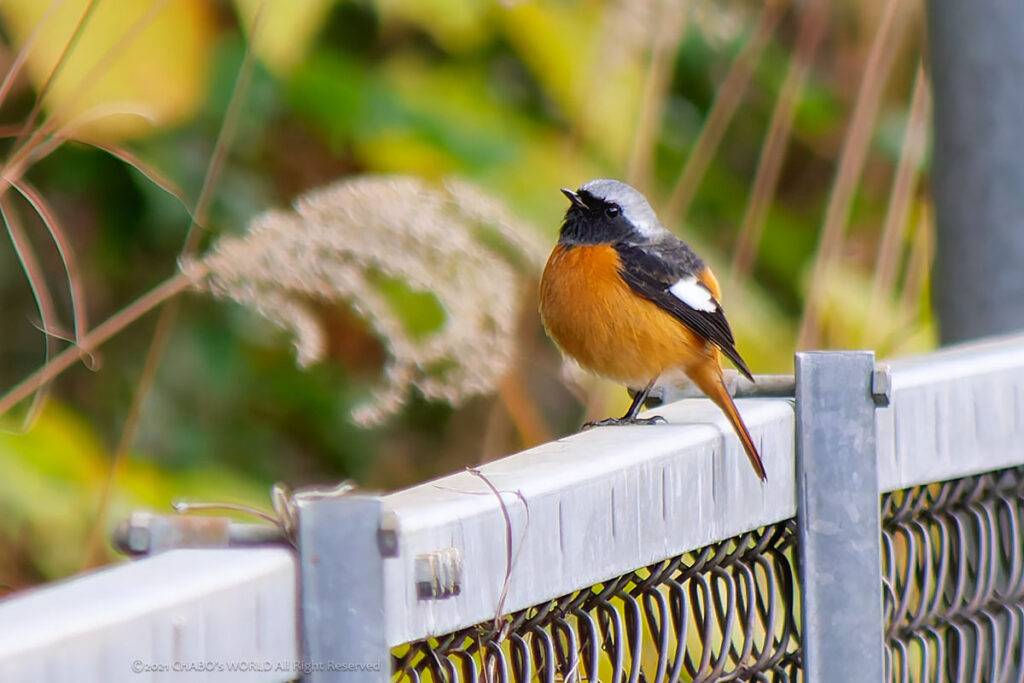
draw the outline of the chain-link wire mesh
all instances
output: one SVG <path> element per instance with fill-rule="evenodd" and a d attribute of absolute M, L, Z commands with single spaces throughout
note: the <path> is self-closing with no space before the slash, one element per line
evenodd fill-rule
<path fill-rule="evenodd" d="M 1024 681 L 1022 654 L 1024 637 L 1024 468 L 1016 468 L 889 493 L 882 497 L 882 553 L 887 645 L 886 652 L 887 679 L 894 681 Z"/>
<path fill-rule="evenodd" d="M 755 531 L 661 562 L 549 602 L 441 638 L 416 642 L 394 650 L 395 681 L 484 681 L 497 683 L 534 681 L 601 681 L 615 683 L 660 683 L 679 681 L 802 681 L 797 612 L 799 608 L 795 550 L 795 524 L 792 520 Z"/>

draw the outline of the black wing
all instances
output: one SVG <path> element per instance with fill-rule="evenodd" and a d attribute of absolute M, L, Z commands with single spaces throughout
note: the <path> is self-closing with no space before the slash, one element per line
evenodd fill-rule
<path fill-rule="evenodd" d="M 715 309 L 711 311 L 701 311 L 690 306 L 669 291 L 672 286 L 682 278 L 699 276 L 706 266 L 700 258 L 682 241 L 674 238 L 646 245 L 615 244 L 621 263 L 621 275 L 631 289 L 672 315 L 692 330 L 718 347 L 734 364 L 740 372 L 753 381 L 753 377 L 748 367 L 736 349 L 734 337 L 721 305 L 708 290 Z M 698 279 L 699 286 L 706 288 Z"/>

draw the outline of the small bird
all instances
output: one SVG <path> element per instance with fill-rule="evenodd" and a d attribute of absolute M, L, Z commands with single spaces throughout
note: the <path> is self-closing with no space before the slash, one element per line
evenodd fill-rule
<path fill-rule="evenodd" d="M 596 179 L 583 184 L 577 192 L 561 189 L 571 203 L 562 224 L 559 239 L 546 264 L 540 284 L 540 311 L 545 327 L 558 346 L 588 370 L 631 387 L 641 387 L 623 418 L 608 418 L 583 427 L 664 422 L 663 417 L 637 418 L 638 412 L 659 376 L 682 372 L 722 410 L 732 424 L 759 479 L 766 480 L 763 463 L 749 433 L 723 381 L 721 354 L 725 354 L 743 375 L 753 380 L 750 370 L 735 348 L 734 338 L 722 308 L 719 282 L 704 261 L 686 244 L 661 225 L 645 197 L 633 187 L 614 179 Z"/>

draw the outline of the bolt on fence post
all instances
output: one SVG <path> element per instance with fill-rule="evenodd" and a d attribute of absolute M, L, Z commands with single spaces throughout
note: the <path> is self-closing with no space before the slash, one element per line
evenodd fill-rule
<path fill-rule="evenodd" d="M 299 524 L 298 544 L 301 567 L 301 631 L 303 681 L 318 683 L 341 681 L 348 683 L 380 683 L 390 680 L 391 661 L 386 639 L 384 600 L 384 555 L 389 554 L 388 535 L 382 527 L 382 504 L 378 497 L 354 493 L 330 494 L 311 491 L 295 493 Z"/>
<path fill-rule="evenodd" d="M 796 354 L 796 466 L 798 501 L 798 528 L 802 598 L 802 641 L 804 670 L 807 683 L 868 683 L 883 680 L 884 627 L 882 605 L 879 497 L 872 379 L 874 368 L 874 352 L 804 352 Z"/>

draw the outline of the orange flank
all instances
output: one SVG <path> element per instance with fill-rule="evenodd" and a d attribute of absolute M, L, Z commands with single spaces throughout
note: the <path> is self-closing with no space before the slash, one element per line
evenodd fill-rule
<path fill-rule="evenodd" d="M 582 366 L 600 375 L 634 387 L 643 387 L 652 379 L 670 369 L 686 370 L 710 361 L 717 363 L 717 349 L 656 304 L 638 295 L 621 279 L 619 255 L 610 244 L 568 246 L 559 243 L 552 252 L 541 280 L 540 311 L 548 332 L 559 346 Z"/>
<path fill-rule="evenodd" d="M 610 244 L 568 246 L 560 243 L 554 248 L 543 273 L 540 289 L 540 311 L 546 328 L 559 347 L 584 367 L 598 374 L 636 388 L 643 387 L 663 373 L 680 369 L 724 412 L 738 436 L 756 473 L 764 481 L 765 469 L 751 437 L 724 385 L 719 349 L 655 303 L 635 293 L 620 275 L 621 266 L 618 254 Z M 720 286 L 710 269 L 705 269 L 697 276 L 719 300 Z"/>

